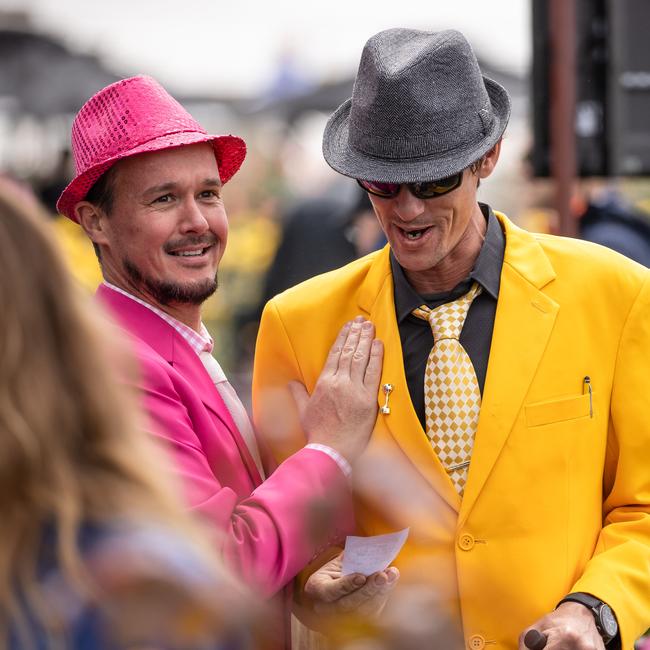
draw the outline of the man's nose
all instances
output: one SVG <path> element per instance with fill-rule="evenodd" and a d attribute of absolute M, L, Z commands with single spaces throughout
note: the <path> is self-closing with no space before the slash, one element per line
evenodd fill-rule
<path fill-rule="evenodd" d="M 201 208 L 202 207 L 198 202 L 194 197 L 188 199 L 183 207 L 183 211 L 181 225 L 181 230 L 185 232 L 195 232 L 201 234 L 208 231 L 210 227 L 208 221 Z"/>
<path fill-rule="evenodd" d="M 424 212 L 425 206 L 424 200 L 414 196 L 406 185 L 402 185 L 398 194 L 395 198 L 394 210 L 400 219 L 406 222 L 414 220 Z"/>

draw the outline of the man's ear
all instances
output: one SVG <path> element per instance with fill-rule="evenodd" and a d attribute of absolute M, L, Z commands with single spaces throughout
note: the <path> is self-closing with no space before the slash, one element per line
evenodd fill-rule
<path fill-rule="evenodd" d="M 99 245 L 107 243 L 106 235 L 104 231 L 106 215 L 102 209 L 87 201 L 80 201 L 74 208 L 74 213 L 79 223 L 93 243 Z"/>
<path fill-rule="evenodd" d="M 487 178 L 493 172 L 499 158 L 502 140 L 501 138 L 484 156 L 478 171 L 479 178 Z"/>

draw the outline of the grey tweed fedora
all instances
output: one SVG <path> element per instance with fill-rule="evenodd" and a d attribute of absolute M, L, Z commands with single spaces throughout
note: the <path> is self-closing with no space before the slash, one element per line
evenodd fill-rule
<path fill-rule="evenodd" d="M 506 90 L 496 82 L 482 75 L 472 48 L 460 32 L 453 30 L 433 32 L 396 28 L 380 32 L 369 39 L 363 50 L 352 97 L 342 104 L 329 119 L 324 132 L 323 153 L 328 164 L 337 171 L 349 177 L 386 182 L 418 182 L 446 177 L 464 169 L 492 148 L 504 132 L 510 115 L 510 101 Z"/>

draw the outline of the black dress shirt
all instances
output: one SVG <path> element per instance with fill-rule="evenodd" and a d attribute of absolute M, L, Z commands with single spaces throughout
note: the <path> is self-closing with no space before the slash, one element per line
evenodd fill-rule
<path fill-rule="evenodd" d="M 433 336 L 428 322 L 411 315 L 413 310 L 423 304 L 432 308 L 457 299 L 469 291 L 474 280 L 479 283 L 483 290 L 474 300 L 470 308 L 460 336 L 460 341 L 470 357 L 476 373 L 481 395 L 484 388 L 497 304 L 505 247 L 505 237 L 498 221 L 488 205 L 479 204 L 488 224 L 484 242 L 473 269 L 467 278 L 454 287 L 451 291 L 439 294 L 419 295 L 409 283 L 403 270 L 391 252 L 390 258 L 394 283 L 394 298 L 403 355 L 406 378 L 412 402 L 422 426 L 426 431 L 424 403 L 424 376 L 428 357 L 433 345 Z"/>

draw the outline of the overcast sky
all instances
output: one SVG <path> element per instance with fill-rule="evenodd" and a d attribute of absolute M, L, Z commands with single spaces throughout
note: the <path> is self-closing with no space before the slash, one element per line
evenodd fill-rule
<path fill-rule="evenodd" d="M 333 79 L 355 72 L 364 42 L 374 33 L 388 27 L 410 27 L 432 30 L 454 27 L 464 32 L 480 55 L 510 70 L 523 73 L 528 69 L 531 46 L 530 23 L 530 0 L 328 0 L 324 2 L 317 0 L 235 0 L 228 2 L 220 0 L 0 0 L 0 9 L 24 9 L 31 12 L 35 25 L 43 31 L 62 37 L 72 47 L 98 54 L 113 71 L 124 76 L 140 73 L 150 74 L 181 93 L 255 94 L 267 86 L 274 73 L 280 52 L 290 48 L 302 73 L 318 79 Z"/>

